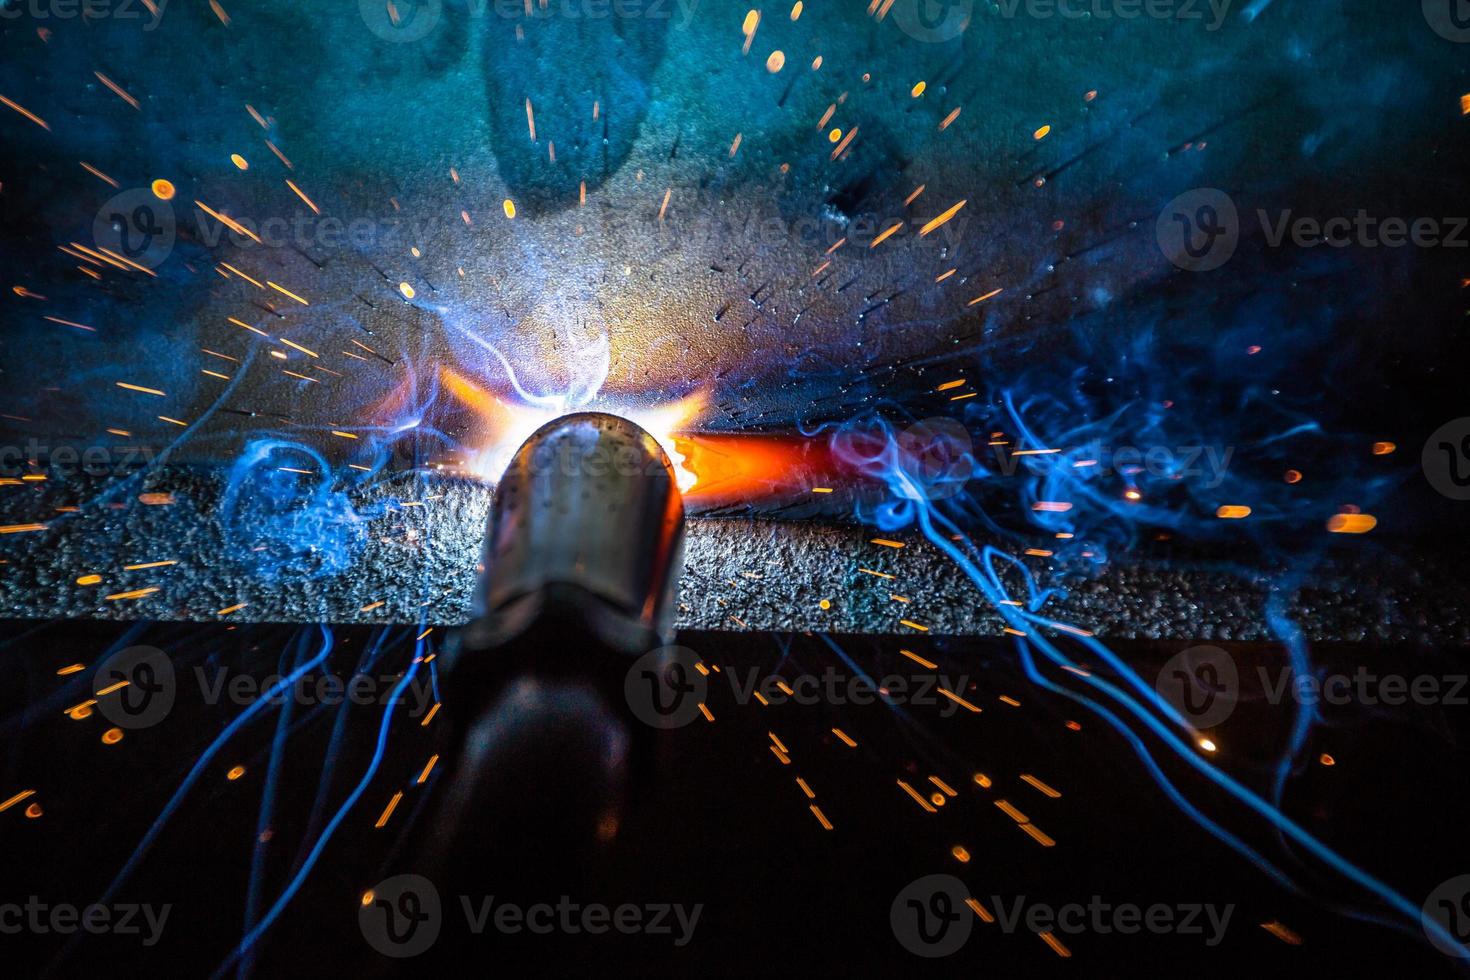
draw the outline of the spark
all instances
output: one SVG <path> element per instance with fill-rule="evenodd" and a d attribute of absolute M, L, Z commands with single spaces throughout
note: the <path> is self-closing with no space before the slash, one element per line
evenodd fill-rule
<path fill-rule="evenodd" d="M 930 804 L 931 803 L 915 790 L 906 782 L 902 780 L 897 780 L 897 785 L 928 813 L 935 813 L 938 811 Z"/>
<path fill-rule="evenodd" d="M 288 179 L 285 182 L 289 189 L 293 191 L 315 214 L 320 215 L 321 209 L 292 181 Z"/>
<path fill-rule="evenodd" d="M 265 286 L 257 280 L 228 263 L 219 263 L 225 269 L 250 283 L 258 288 L 263 290 Z"/>
<path fill-rule="evenodd" d="M 269 337 L 269 335 L 255 327 L 245 323 L 233 317 L 228 317 L 228 322 L 254 333 L 264 337 Z"/>
<path fill-rule="evenodd" d="M 983 713 L 983 709 L 980 708 L 959 695 L 942 686 L 935 688 L 942 694 L 972 713 Z"/>
<path fill-rule="evenodd" d="M 273 142 L 267 140 L 266 145 L 281 162 L 285 166 L 290 170 L 294 170 L 294 165 Z"/>
<path fill-rule="evenodd" d="M 742 55 L 748 55 L 752 45 L 754 37 L 760 22 L 760 14 L 758 10 L 752 9 L 746 14 L 742 26 L 742 31 L 745 39 L 742 48 Z"/>
<path fill-rule="evenodd" d="M 31 789 L 23 791 L 0 803 L 0 812 L 3 812 L 13 807 L 17 804 L 35 795 L 37 790 Z"/>
<path fill-rule="evenodd" d="M 21 533 L 30 533 L 48 530 L 49 525 L 42 523 L 34 523 L 32 524 L 20 524 L 16 525 L 0 526 L 0 535 L 5 535 Z"/>
<path fill-rule="evenodd" d="M 847 134 L 832 152 L 831 159 L 836 160 L 844 153 L 855 138 L 859 131 L 859 127 L 854 126 Z"/>
<path fill-rule="evenodd" d="M 267 285 L 283 295 L 299 303 L 304 306 L 311 306 L 307 300 L 277 284 L 268 280 Z"/>
<path fill-rule="evenodd" d="M 904 226 L 904 222 L 899 221 L 876 237 L 870 245 L 870 249 L 875 248 L 884 241 L 895 234 Z"/>
<path fill-rule="evenodd" d="M 300 345 L 293 342 L 286 338 L 282 337 L 280 341 L 290 347 L 308 355 L 313 358 L 319 358 L 318 354 Z"/>
<path fill-rule="evenodd" d="M 1279 921 L 1262 922 L 1260 927 L 1288 945 L 1297 946 L 1301 945 L 1303 941 L 1301 936 Z"/>
<path fill-rule="evenodd" d="M 401 791 L 397 791 L 390 800 L 382 814 L 375 824 L 375 829 L 381 829 L 385 827 L 397 806 L 405 794 Z"/>
<path fill-rule="evenodd" d="M 1371 515 L 1354 513 L 1340 513 L 1333 516 L 1327 524 L 1328 531 L 1334 533 L 1359 535 L 1368 533 L 1374 529 L 1378 523 L 1377 518 Z"/>
<path fill-rule="evenodd" d="M 120 184 L 114 179 L 88 163 L 84 161 L 79 161 L 79 165 L 88 172 L 115 188 L 120 188 Z"/>
<path fill-rule="evenodd" d="M 924 225 L 919 232 L 922 238 L 947 223 L 966 205 L 967 200 L 962 200 Z"/>
<path fill-rule="evenodd" d="M 13 110 L 49 132 L 51 128 L 45 120 L 4 96 L 0 94 L 0 103 Z"/>
<path fill-rule="evenodd" d="M 983 922 L 989 924 L 995 922 L 995 917 L 976 899 L 973 897 L 966 899 L 966 903 L 976 914 Z"/>
<path fill-rule="evenodd" d="M 136 110 L 141 110 L 139 101 L 101 71 L 94 71 L 94 75 L 108 88 L 116 95 Z"/>
<path fill-rule="evenodd" d="M 112 594 L 104 597 L 106 601 L 119 601 L 132 600 L 142 598 L 160 591 L 160 587 L 155 586 L 142 589 Z"/>
<path fill-rule="evenodd" d="M 50 322 L 65 326 L 73 327 L 90 332 L 97 332 L 96 328 L 84 324 L 49 316 L 43 318 Z"/>
<path fill-rule="evenodd" d="M 1026 774 L 1022 774 L 1020 778 L 1050 798 L 1060 798 L 1062 794 L 1053 788 L 1034 776 Z"/>
<path fill-rule="evenodd" d="M 938 665 L 926 659 L 907 649 L 900 649 L 900 654 L 926 668 L 932 670 L 938 670 Z"/>
<path fill-rule="evenodd" d="M 196 200 L 195 204 L 198 208 L 217 220 L 236 233 L 250 239 L 258 244 L 264 244 L 258 236 L 243 225 L 226 215 L 211 208 L 200 201 Z"/>

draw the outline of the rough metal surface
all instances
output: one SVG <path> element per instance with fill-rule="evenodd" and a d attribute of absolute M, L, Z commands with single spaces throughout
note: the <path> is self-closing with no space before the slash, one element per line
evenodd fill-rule
<path fill-rule="evenodd" d="M 27 618 L 383 622 L 455 625 L 467 618 L 491 490 L 475 482 L 399 475 L 343 498 L 336 525 L 308 540 L 337 542 L 337 550 L 303 549 L 291 523 L 275 523 L 220 503 L 226 489 L 224 471 L 169 468 L 101 487 L 54 480 L 13 488 L 0 502 L 0 524 L 45 523 L 47 529 L 0 536 L 0 616 Z M 904 541 L 901 550 L 872 543 L 875 533 L 857 525 L 691 518 L 678 626 L 689 629 L 915 633 L 904 619 L 942 634 L 997 635 L 1002 622 L 951 561 L 915 534 L 883 535 Z M 1057 619 L 1111 638 L 1251 640 L 1268 638 L 1263 612 L 1276 575 L 1227 573 L 1214 561 L 1121 557 L 1082 577 L 1063 575 L 1044 558 L 1025 558 L 1041 584 L 1068 590 L 1046 610 Z M 1288 604 L 1310 639 L 1463 644 L 1470 641 L 1470 591 L 1448 566 L 1430 557 L 1389 560 L 1377 554 L 1319 569 L 1311 589 Z M 92 499 L 75 513 L 63 510 Z"/>

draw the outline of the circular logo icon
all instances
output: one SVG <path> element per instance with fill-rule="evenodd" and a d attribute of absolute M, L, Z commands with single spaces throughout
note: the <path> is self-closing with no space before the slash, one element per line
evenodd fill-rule
<path fill-rule="evenodd" d="M 1448 498 L 1461 501 L 1470 500 L 1470 418 L 1460 418 L 1445 424 L 1430 436 L 1423 449 L 1421 463 L 1426 477 L 1435 490 Z"/>
<path fill-rule="evenodd" d="M 1433 30 L 1447 40 L 1458 43 L 1470 42 L 1470 0 L 1422 0 L 1424 16 Z"/>
<path fill-rule="evenodd" d="M 1441 953 L 1460 958 L 1470 958 L 1470 875 L 1460 875 L 1441 884 L 1429 896 L 1421 909 L 1421 923 L 1428 939 Z"/>
<path fill-rule="evenodd" d="M 359 926 L 366 941 L 379 953 L 394 958 L 410 958 L 424 953 L 436 942 L 442 927 L 442 912 L 439 894 L 431 881 L 419 875 L 405 874 L 386 879 L 365 895 L 359 910 Z"/>
<path fill-rule="evenodd" d="M 94 222 L 93 234 L 96 245 L 123 260 L 152 269 L 162 264 L 170 255 L 176 240 L 176 221 L 172 204 L 160 199 L 147 189 L 132 189 L 114 196 L 100 209 Z"/>
<path fill-rule="evenodd" d="M 1224 723 L 1234 711 L 1239 700 L 1240 686 L 1237 665 L 1227 652 L 1215 646 L 1196 646 L 1173 656 L 1159 672 L 1155 687 L 1159 695 L 1176 709 L 1181 716 L 1195 728 L 1210 729 Z"/>
<path fill-rule="evenodd" d="M 174 667 L 169 657 L 161 650 L 148 646 L 138 646 L 123 650 L 107 658 L 98 668 L 93 677 L 92 688 L 98 711 L 116 726 L 131 730 L 151 728 L 165 719 L 172 709 L 176 695 L 176 681 Z"/>
<path fill-rule="evenodd" d="M 947 499 L 961 492 L 975 472 L 973 442 L 967 429 L 955 419 L 937 417 L 922 420 L 898 433 L 897 443 L 904 462 L 904 469 L 923 497 L 929 500 Z"/>
<path fill-rule="evenodd" d="M 937 958 L 952 955 L 965 945 L 973 928 L 974 915 L 966 904 L 970 897 L 967 887 L 959 878 L 946 874 L 936 874 L 917 879 L 898 893 L 890 908 L 890 922 L 895 938 L 910 952 L 920 957 Z"/>
<path fill-rule="evenodd" d="M 666 730 L 684 727 L 700 716 L 699 705 L 707 698 L 708 678 L 697 668 L 699 658 L 692 650 L 677 646 L 665 646 L 646 653 L 633 663 L 626 676 L 624 692 L 628 705 L 637 718 L 652 727 Z"/>
<path fill-rule="evenodd" d="M 443 14 L 443 0 L 358 0 L 362 19 L 373 34 L 383 40 L 395 43 L 409 43 L 422 40 L 436 28 Z"/>
<path fill-rule="evenodd" d="M 933 43 L 947 41 L 959 36 L 968 28 L 974 11 L 974 0 L 897 0 L 891 11 L 894 22 L 906 34 L 922 42 Z"/>
<path fill-rule="evenodd" d="M 1218 189 L 1204 188 L 1189 191 L 1173 199 L 1161 212 L 1156 228 L 1157 241 L 1165 257 L 1178 268 L 1193 272 L 1206 272 L 1220 268 L 1232 258 L 1239 244 L 1241 228 L 1237 209 L 1231 197 Z"/>

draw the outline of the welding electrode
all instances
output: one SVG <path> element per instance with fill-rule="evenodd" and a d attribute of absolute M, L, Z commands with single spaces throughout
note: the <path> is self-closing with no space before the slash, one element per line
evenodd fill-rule
<path fill-rule="evenodd" d="M 517 884 L 506 880 L 509 867 L 536 868 L 526 885 L 539 889 L 565 886 L 615 834 L 630 795 L 648 775 L 655 733 L 633 717 L 622 692 L 633 661 L 670 641 L 677 581 L 683 563 L 684 509 L 671 464 L 654 438 L 627 419 L 588 412 L 564 417 L 541 428 L 522 445 L 495 490 L 474 620 L 448 645 L 442 678 L 448 767 L 427 825 L 418 831 L 434 841 L 429 863 L 451 878 L 472 877 L 485 867 L 506 892 Z"/>

